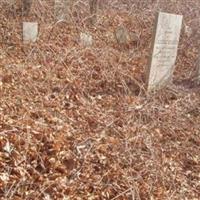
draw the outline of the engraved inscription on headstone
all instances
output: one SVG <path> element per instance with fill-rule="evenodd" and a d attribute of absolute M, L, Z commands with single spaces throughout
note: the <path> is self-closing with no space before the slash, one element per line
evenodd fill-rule
<path fill-rule="evenodd" d="M 23 22 L 23 40 L 25 43 L 30 42 L 36 42 L 38 34 L 38 23 L 36 22 Z"/>
<path fill-rule="evenodd" d="M 58 20 L 66 20 L 64 19 L 69 20 L 70 18 L 70 9 L 72 1 L 73 0 L 55 0 L 54 10 L 55 18 Z"/>
<path fill-rule="evenodd" d="M 176 59 L 179 40 L 182 23 L 182 16 L 178 15 L 160 12 L 157 17 L 156 30 L 154 34 L 154 40 L 152 46 L 152 50 L 150 63 L 148 67 L 149 67 L 147 73 L 147 90 L 150 91 L 166 86 L 172 79 L 173 72 Z"/>

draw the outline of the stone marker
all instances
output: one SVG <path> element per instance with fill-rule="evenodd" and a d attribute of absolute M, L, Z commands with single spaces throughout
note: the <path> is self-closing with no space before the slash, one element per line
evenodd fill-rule
<path fill-rule="evenodd" d="M 115 31 L 115 37 L 117 41 L 118 44 L 120 45 L 124 45 L 128 44 L 129 39 L 129 35 L 128 31 L 124 26 L 120 25 L 120 27 L 119 25 Z"/>
<path fill-rule="evenodd" d="M 25 43 L 30 42 L 36 42 L 38 34 L 38 23 L 36 22 L 23 22 L 23 40 Z"/>
<path fill-rule="evenodd" d="M 86 46 L 91 46 L 93 42 L 92 35 L 91 35 L 87 33 L 80 33 L 80 41 L 81 45 Z"/>
<path fill-rule="evenodd" d="M 157 17 L 156 27 L 154 35 L 154 40 L 152 44 L 152 49 L 150 63 L 148 67 L 147 74 L 147 90 L 150 91 L 159 89 L 165 86 L 172 81 L 172 77 L 177 54 L 178 45 L 179 41 L 182 23 L 182 16 L 178 15 L 160 12 Z"/>
<path fill-rule="evenodd" d="M 29 13 L 30 12 L 33 1 L 34 0 L 22 0 L 22 11 L 24 16 L 27 16 Z"/>
<path fill-rule="evenodd" d="M 70 9 L 72 2 L 72 0 L 55 0 L 54 10 L 55 18 L 60 21 L 61 20 L 69 20 L 70 18 Z"/>
<path fill-rule="evenodd" d="M 121 25 L 119 25 L 116 29 L 114 33 L 114 36 L 117 42 L 120 47 L 121 48 L 126 47 L 130 46 L 129 47 L 134 45 L 134 46 L 138 44 L 139 40 L 139 39 L 138 35 L 134 32 L 129 32 L 127 28 L 125 26 Z"/>

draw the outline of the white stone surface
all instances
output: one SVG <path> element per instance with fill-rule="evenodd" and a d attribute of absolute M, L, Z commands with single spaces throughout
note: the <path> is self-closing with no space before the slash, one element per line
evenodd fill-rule
<path fill-rule="evenodd" d="M 87 33 L 80 33 L 80 39 L 81 45 L 86 46 L 91 46 L 93 42 L 92 35 L 91 35 Z"/>
<path fill-rule="evenodd" d="M 38 23 L 36 22 L 23 22 L 23 40 L 25 43 L 30 42 L 36 42 L 38 34 Z"/>
<path fill-rule="evenodd" d="M 147 90 L 150 91 L 159 89 L 167 85 L 172 79 L 177 53 L 178 46 L 180 35 L 182 23 L 182 16 L 178 15 L 160 12 L 157 17 L 156 28 L 154 35 L 154 40 L 152 45 L 152 49 L 150 62 L 149 67 L 147 73 Z"/>

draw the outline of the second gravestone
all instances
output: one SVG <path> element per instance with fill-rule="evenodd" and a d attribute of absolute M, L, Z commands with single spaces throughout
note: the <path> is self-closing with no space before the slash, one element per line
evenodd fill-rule
<path fill-rule="evenodd" d="M 179 40 L 182 22 L 182 15 L 178 15 L 160 12 L 157 17 L 156 30 L 154 34 L 154 39 L 152 47 L 151 59 L 147 73 L 147 90 L 150 91 L 159 89 L 167 85 L 172 79 L 173 72 L 176 59 Z"/>
<path fill-rule="evenodd" d="M 38 23 L 36 22 L 23 22 L 23 39 L 24 43 L 33 42 L 35 42 L 37 40 L 38 32 Z"/>
<path fill-rule="evenodd" d="M 86 46 L 84 47 L 89 46 L 91 46 L 93 42 L 93 40 L 92 35 L 91 35 L 87 33 L 82 33 L 81 31 L 80 36 L 80 41 L 81 45 Z"/>

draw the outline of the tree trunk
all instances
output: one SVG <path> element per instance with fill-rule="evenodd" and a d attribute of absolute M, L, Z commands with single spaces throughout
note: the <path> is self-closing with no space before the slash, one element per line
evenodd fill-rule
<path fill-rule="evenodd" d="M 98 0 L 90 0 L 89 5 L 90 3 L 90 8 L 91 20 L 91 24 L 94 25 L 96 23 L 97 19 L 97 14 L 98 4 Z"/>

